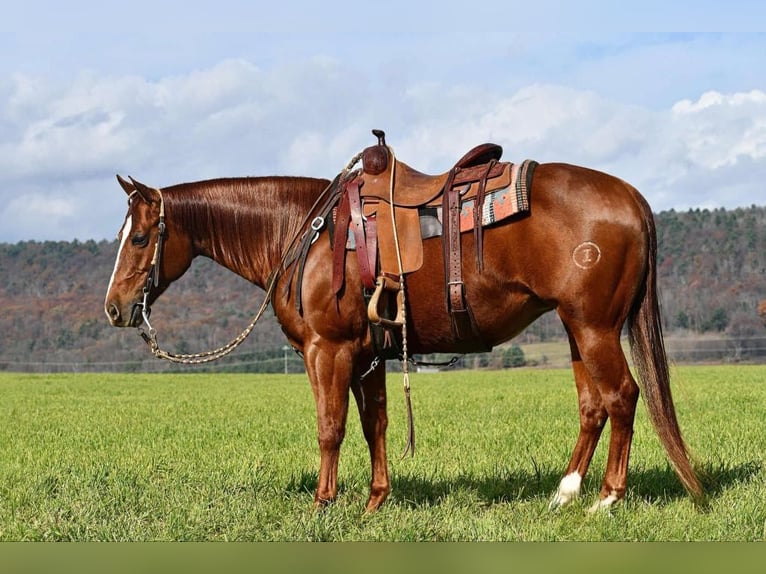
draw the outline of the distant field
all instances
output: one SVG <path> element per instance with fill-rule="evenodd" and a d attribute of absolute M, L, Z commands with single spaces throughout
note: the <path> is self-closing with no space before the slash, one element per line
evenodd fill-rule
<path fill-rule="evenodd" d="M 580 501 L 553 514 L 546 509 L 573 447 L 578 427 L 575 391 L 569 370 L 550 369 L 413 374 L 412 385 L 417 441 L 416 457 L 399 460 L 406 427 L 400 375 L 389 376 L 389 446 L 393 493 L 382 510 L 371 516 L 362 515 L 369 479 L 369 461 L 355 410 L 349 418 L 349 431 L 341 456 L 339 501 L 319 513 L 312 508 L 318 461 L 313 400 L 305 375 L 98 374 L 78 375 L 0 374 L 0 540 L 278 540 L 282 541 L 355 540 L 693 540 L 766 541 L 766 366 L 688 367 L 674 369 L 674 391 L 682 428 L 707 475 L 711 502 L 707 510 L 695 509 L 677 482 L 640 405 L 632 454 L 627 498 L 610 514 L 588 515 L 587 509 L 597 496 L 604 469 L 606 440 L 599 446 Z"/>
<path fill-rule="evenodd" d="M 708 362 L 712 363 L 733 360 L 735 353 L 730 342 L 718 336 L 670 337 L 665 337 L 666 350 L 672 361 L 682 364 L 691 364 Z M 554 340 L 545 342 L 529 343 L 519 343 L 528 366 L 541 366 L 551 368 L 568 368 L 570 364 L 570 349 L 567 340 Z M 623 337 L 621 344 L 630 362 L 630 350 L 627 338 Z M 753 338 L 752 345 L 762 345 L 765 339 Z"/>
<path fill-rule="evenodd" d="M 570 364 L 571 357 L 569 345 L 566 340 L 556 341 L 521 344 L 520 347 L 524 353 L 524 357 L 528 364 L 536 366 L 543 366 L 553 368 L 567 368 Z"/>

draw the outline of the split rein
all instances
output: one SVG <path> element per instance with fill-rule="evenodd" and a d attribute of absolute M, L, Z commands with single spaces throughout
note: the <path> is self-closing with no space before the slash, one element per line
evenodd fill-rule
<path fill-rule="evenodd" d="M 269 281 L 263 302 L 253 319 L 239 335 L 223 346 L 213 350 L 189 354 L 179 354 L 167 351 L 161 348 L 157 340 L 157 331 L 151 324 L 149 320 L 151 309 L 148 301 L 152 288 L 158 286 L 161 256 L 166 230 L 164 201 L 161 190 L 157 189 L 160 200 L 160 213 L 158 227 L 158 236 L 149 272 L 143 290 L 143 299 L 139 305 L 144 324 L 137 327 L 140 336 L 149 346 L 153 355 L 157 358 L 180 364 L 203 364 L 215 361 L 231 353 L 249 336 L 269 305 L 275 287 L 280 277 L 279 269 L 283 269 L 296 243 L 306 233 L 296 235 L 289 244 Z M 346 175 L 361 158 L 361 154 L 357 154 L 344 169 L 339 176 L 324 189 L 308 212 L 300 227 L 301 230 L 307 225 L 312 213 L 329 192 L 331 192 L 336 183 Z M 319 216 L 311 222 L 310 232 L 318 234 L 324 223 Z"/>
<path fill-rule="evenodd" d="M 157 287 L 159 280 L 159 272 L 162 249 L 166 229 L 164 207 L 164 202 L 161 191 L 157 189 L 160 199 L 160 217 L 158 227 L 158 236 L 149 272 L 143 290 L 143 301 L 139 304 L 143 321 L 147 328 L 142 324 L 137 327 L 140 336 L 149 346 L 153 355 L 157 358 L 180 364 L 202 364 L 215 361 L 229 354 L 247 338 L 268 306 L 274 286 L 278 278 L 278 273 L 274 273 L 267 289 L 265 298 L 254 318 L 242 333 L 225 345 L 213 350 L 190 354 L 179 354 L 170 352 L 161 348 L 157 340 L 157 331 L 151 324 L 149 320 L 151 309 L 148 301 L 152 287 Z"/>
<path fill-rule="evenodd" d="M 158 287 L 163 244 L 166 232 L 164 199 L 161 190 L 157 189 L 160 205 L 158 235 L 150 267 L 143 290 L 143 300 L 134 309 L 134 314 L 140 308 L 143 324 L 138 325 L 137 329 L 141 337 L 149 346 L 154 357 L 175 363 L 196 365 L 207 363 L 223 358 L 239 346 L 250 334 L 270 303 L 276 285 L 292 255 L 295 245 L 310 233 L 318 235 L 325 223 L 323 216 L 324 210 L 320 209 L 320 215 L 314 217 L 307 232 L 296 234 L 282 254 L 281 260 L 271 275 L 262 304 L 255 316 L 246 328 L 236 337 L 224 346 L 208 351 L 190 354 L 177 354 L 162 349 L 157 340 L 157 331 L 149 321 L 151 311 L 149 300 L 152 289 Z M 402 319 L 402 343 L 403 353 L 401 358 L 408 424 L 408 438 L 402 457 L 406 456 L 408 452 L 414 455 L 415 445 L 415 438 L 409 379 L 409 363 L 419 364 L 408 356 L 405 302 L 405 283 L 398 235 L 395 227 L 394 237 L 400 274 L 399 279 L 401 313 Z M 361 158 L 361 153 L 355 156 L 335 179 L 322 192 L 306 215 L 299 229 L 306 228 L 312 215 L 321 203 L 327 204 L 333 201 L 332 192 L 344 182 L 348 174 Z M 360 380 L 364 379 L 376 369 L 381 359 L 375 356 L 368 370 L 361 375 Z M 394 189 L 394 176 L 392 172 L 390 184 L 390 201 L 392 216 L 395 222 L 393 195 Z M 432 363 L 441 366 L 451 366 L 459 357 L 454 357 L 447 363 Z M 307 241 L 313 244 L 315 236 Z M 392 156 L 394 151 L 389 147 Z"/>

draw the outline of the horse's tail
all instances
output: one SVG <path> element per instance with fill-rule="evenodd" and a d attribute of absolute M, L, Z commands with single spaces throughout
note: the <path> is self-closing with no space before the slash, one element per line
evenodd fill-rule
<path fill-rule="evenodd" d="M 689 451 L 683 439 L 678 423 L 671 393 L 669 367 L 663 337 L 657 287 L 657 240 L 654 220 L 650 207 L 640 194 L 636 193 L 643 213 L 648 233 L 648 245 L 647 264 L 644 285 L 634 303 L 628 318 L 629 338 L 633 360 L 649 417 L 667 453 L 671 464 L 683 485 L 696 502 L 702 502 L 704 495 L 703 489 L 690 460 Z"/>

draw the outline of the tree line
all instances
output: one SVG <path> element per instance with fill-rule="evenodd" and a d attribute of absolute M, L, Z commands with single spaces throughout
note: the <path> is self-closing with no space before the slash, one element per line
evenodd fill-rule
<path fill-rule="evenodd" d="M 103 300 L 117 250 L 117 241 L 75 241 L 29 241 L 0 245 L 0 369 L 20 371 L 51 370 L 160 370 L 174 368 L 154 359 L 133 329 L 110 328 L 103 310 Z M 732 210 L 714 209 L 669 210 L 655 214 L 658 237 L 658 273 L 665 333 L 679 338 L 713 334 L 738 346 L 741 359 L 766 356 L 757 352 L 766 342 L 766 207 L 754 206 Z M 249 322 L 263 300 L 263 292 L 210 260 L 198 258 L 184 277 L 172 285 L 152 310 L 162 345 L 179 352 L 193 352 L 218 347 L 237 335 Z M 302 360 L 286 348 L 283 334 L 273 314 L 267 312 L 242 348 L 209 369 L 290 372 L 302 371 Z M 525 363 L 517 345 L 512 344 L 461 362 L 467 366 L 504 368 Z M 527 329 L 514 343 L 562 340 L 566 336 L 555 313 L 548 313 Z"/>

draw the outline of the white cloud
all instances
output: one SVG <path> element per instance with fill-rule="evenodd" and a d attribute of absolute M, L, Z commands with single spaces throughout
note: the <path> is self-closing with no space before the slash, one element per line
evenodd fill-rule
<path fill-rule="evenodd" d="M 37 221 L 44 222 L 59 218 L 72 216 L 75 212 L 75 207 L 70 199 L 66 197 L 48 196 L 37 194 L 30 194 L 14 200 L 14 204 L 18 209 L 18 213 L 23 217 L 30 219 L 36 219 Z"/>
<path fill-rule="evenodd" d="M 186 73 L 151 80 L 135 75 L 102 75 L 82 72 L 65 84 L 19 73 L 0 86 L 0 242 L 28 239 L 112 238 L 124 212 L 124 198 L 114 180 L 114 173 L 129 174 L 156 186 L 217 176 L 292 174 L 333 177 L 357 151 L 374 142 L 370 128 L 384 128 L 399 158 L 424 172 L 444 172 L 468 147 L 488 140 L 502 144 L 508 160 L 566 161 L 604 170 L 626 179 L 641 189 L 656 210 L 704 205 L 733 207 L 764 202 L 762 183 L 766 165 L 766 93 L 759 90 L 695 94 L 659 109 L 622 101 L 595 91 L 535 82 L 513 90 L 418 78 L 409 85 L 375 88 L 369 72 L 352 68 L 324 55 L 265 70 L 244 59 L 231 59 Z M 47 223 L 39 225 L 43 213 Z"/>
<path fill-rule="evenodd" d="M 28 233 L 33 230 L 35 238 L 43 238 L 53 236 L 66 230 L 65 221 L 79 212 L 71 197 L 33 192 L 9 199 L 6 209 L 0 211 L 0 226 L 5 234 L 11 235 Z"/>
<path fill-rule="evenodd" d="M 289 173 L 331 178 L 340 171 L 352 160 L 355 154 L 348 150 L 361 151 L 361 145 L 369 145 L 373 140 L 360 144 L 360 140 L 371 131 L 365 126 L 354 124 L 335 133 L 325 134 L 315 131 L 302 132 L 295 135 L 292 142 L 286 150 L 285 161 L 286 169 Z"/>
<path fill-rule="evenodd" d="M 713 91 L 704 93 L 697 101 L 683 100 L 673 106 L 672 111 L 676 129 L 686 142 L 686 158 L 701 169 L 715 169 L 725 166 L 735 165 L 743 159 L 759 160 L 766 157 L 766 93 L 758 90 L 754 90 L 746 93 L 724 94 Z"/>
<path fill-rule="evenodd" d="M 755 175 L 766 170 L 766 93 L 757 90 L 731 94 L 705 93 L 695 101 L 680 101 L 667 110 L 656 110 L 609 100 L 591 92 L 557 86 L 535 85 L 520 90 L 511 97 L 495 101 L 494 107 L 481 111 L 456 106 L 446 122 L 419 126 L 400 144 L 400 157 L 418 157 L 423 166 L 437 158 L 443 168 L 473 142 L 494 141 L 504 146 L 508 160 L 518 160 L 529 157 L 544 161 L 562 161 L 584 165 L 612 173 L 635 184 L 647 197 L 655 209 L 684 209 L 700 205 L 733 207 L 764 202 L 763 180 Z M 713 173 L 723 167 L 730 167 L 725 176 Z"/>

